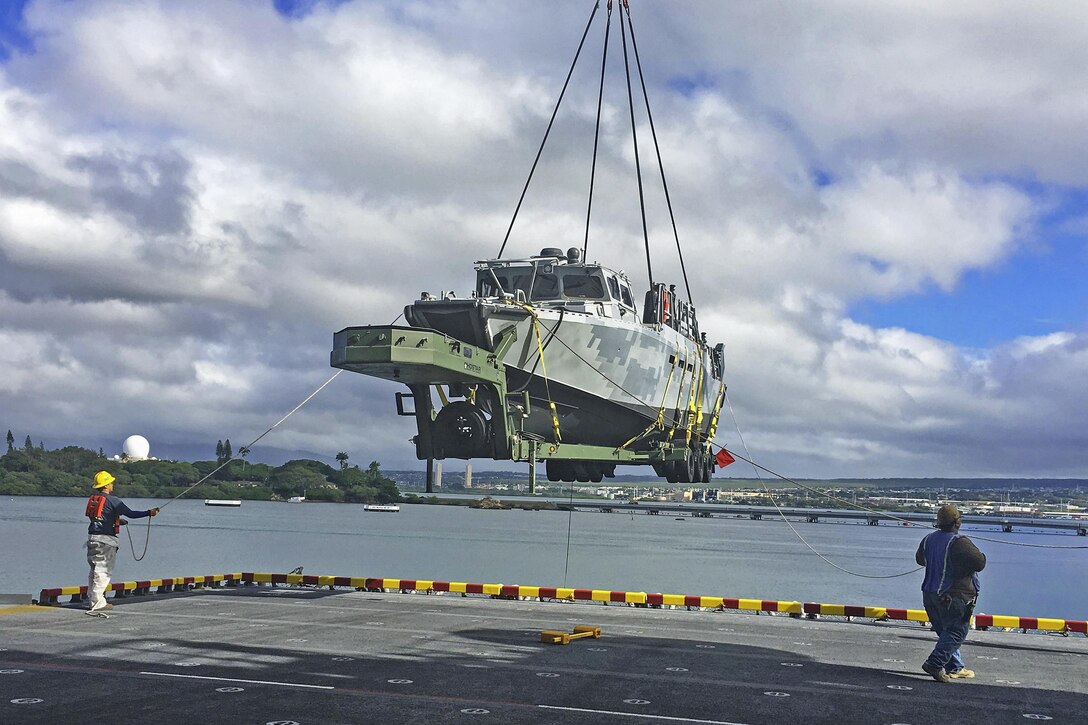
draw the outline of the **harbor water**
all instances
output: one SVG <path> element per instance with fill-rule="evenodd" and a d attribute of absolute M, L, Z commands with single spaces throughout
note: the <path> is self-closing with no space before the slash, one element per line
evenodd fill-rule
<path fill-rule="evenodd" d="M 116 581 L 247 571 L 286 572 L 301 566 L 309 574 L 572 587 L 911 608 L 920 608 L 921 571 L 894 578 L 866 578 L 845 573 L 819 559 L 781 519 L 693 518 L 646 514 L 472 509 L 464 506 L 402 505 L 399 513 L 365 512 L 362 505 L 244 501 L 238 508 L 207 507 L 199 500 L 172 501 L 152 523 L 146 557 L 135 562 L 125 530 L 115 576 Z M 977 612 L 1084 620 L 1088 612 L 1088 549 L 1039 548 L 1088 546 L 1088 540 L 1071 534 L 1026 530 L 1003 534 L 997 525 L 964 527 L 988 557 Z M 42 588 L 86 584 L 84 499 L 5 496 L 0 511 L 0 544 L 5 552 L 0 592 L 35 594 Z M 914 553 L 927 528 L 825 521 L 817 523 L 792 522 L 798 533 L 816 550 L 842 568 L 871 577 L 886 577 L 915 569 Z M 146 518 L 127 526 L 139 555 L 147 535 Z M 125 499 L 134 510 L 163 504 L 159 501 Z M 1036 546 L 1029 547 L 983 541 L 980 537 Z"/>

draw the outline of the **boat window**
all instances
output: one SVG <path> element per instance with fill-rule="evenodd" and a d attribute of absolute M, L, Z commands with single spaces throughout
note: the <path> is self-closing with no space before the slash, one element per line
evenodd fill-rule
<path fill-rule="evenodd" d="M 553 274 L 538 274 L 532 291 L 531 300 L 553 300 L 559 298 L 559 281 L 557 275 Z"/>
<path fill-rule="evenodd" d="M 608 281 L 609 290 L 612 298 L 619 301 L 620 297 L 619 284 L 615 276 L 609 276 Z"/>
<path fill-rule="evenodd" d="M 497 287 L 488 270 L 481 270 L 478 275 L 477 296 L 483 298 L 491 298 L 500 296 L 501 292 Z M 502 275 L 497 275 L 500 284 L 506 285 Z"/>
<path fill-rule="evenodd" d="M 511 268 L 502 270 L 496 269 L 494 279 L 490 270 L 485 269 L 478 271 L 478 284 L 477 293 L 479 297 L 500 297 L 503 293 L 514 296 L 518 290 L 522 290 L 528 299 L 529 293 L 529 286 L 532 280 L 532 268 Z M 499 290 L 495 285 L 496 278 L 503 289 Z"/>
<path fill-rule="evenodd" d="M 621 285 L 621 297 L 623 304 L 624 304 L 634 309 L 635 307 L 631 291 L 627 285 Z"/>
<path fill-rule="evenodd" d="M 602 300 L 606 299 L 603 280 L 599 273 L 590 272 L 585 270 L 566 271 L 563 276 L 563 291 L 565 297 L 575 299 L 585 299 Z"/>

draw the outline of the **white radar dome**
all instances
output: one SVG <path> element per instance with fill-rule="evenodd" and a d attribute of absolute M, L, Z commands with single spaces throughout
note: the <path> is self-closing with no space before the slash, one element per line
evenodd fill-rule
<path fill-rule="evenodd" d="M 124 456 L 132 460 L 143 460 L 148 458 L 150 450 L 150 445 L 147 439 L 139 435 L 132 435 L 125 439 L 122 449 Z"/>

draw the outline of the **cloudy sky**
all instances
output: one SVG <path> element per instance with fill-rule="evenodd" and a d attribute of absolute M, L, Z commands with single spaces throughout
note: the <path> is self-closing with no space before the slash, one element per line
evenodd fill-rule
<path fill-rule="evenodd" d="M 6 4 L 0 22 L 0 427 L 53 448 L 73 443 L 115 452 L 131 432 L 150 438 L 153 453 L 213 457 L 217 438 L 248 443 L 328 378 L 332 332 L 350 325 L 389 323 L 421 290 L 469 292 L 472 261 L 496 254 L 593 4 L 589 0 L 519 3 L 498 0 L 349 2 L 33 0 Z M 632 17 L 701 327 L 726 345 L 730 397 L 753 457 L 788 475 L 820 477 L 943 476 L 1088 477 L 1088 143 L 1087 5 L 1081 3 L 632 0 Z M 602 4 L 506 255 L 581 244 L 605 18 Z M 412 421 L 395 416 L 392 384 L 345 373 L 261 443 L 270 459 L 284 451 L 349 452 L 354 462 L 415 469 Z M 626 270 L 642 295 L 646 282 L 621 54 L 610 55 L 590 257 Z M 682 281 L 659 185 L 647 187 L 655 278 Z M 718 439 L 733 448 L 738 434 L 726 420 Z M 658 174 L 650 156 L 643 157 L 648 180 Z"/>

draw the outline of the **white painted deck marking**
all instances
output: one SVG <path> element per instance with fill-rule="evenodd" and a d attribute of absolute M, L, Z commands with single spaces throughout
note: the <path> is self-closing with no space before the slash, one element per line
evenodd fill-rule
<path fill-rule="evenodd" d="M 648 714 L 616 711 L 545 705 L 536 705 L 540 708 L 555 710 L 627 717 L 642 719 L 652 719 L 676 722 L 699 723 L 710 725 L 746 725 L 748 724 L 729 721 L 723 721 Z"/>
<path fill-rule="evenodd" d="M 13 704 L 36 704 L 44 702 L 39 698 L 17 698 L 9 701 Z"/>
<path fill-rule="evenodd" d="M 843 688 L 848 689 L 868 689 L 866 686 L 849 683 L 845 683 L 826 681 L 809 681 L 810 684 L 823 686 Z"/>
<path fill-rule="evenodd" d="M 331 686 L 327 686 L 299 683 L 281 682 L 219 677 L 191 675 L 186 674 L 143 671 L 139 673 L 143 675 L 157 676 L 214 681 L 272 685 L 316 689 L 331 690 L 336 688 Z"/>

